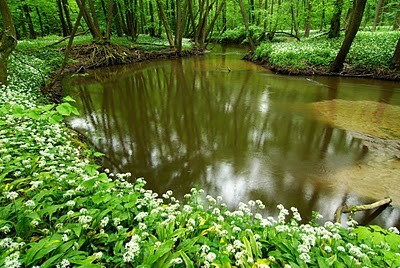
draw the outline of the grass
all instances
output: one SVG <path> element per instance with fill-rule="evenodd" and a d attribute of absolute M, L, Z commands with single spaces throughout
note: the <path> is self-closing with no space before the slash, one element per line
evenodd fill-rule
<path fill-rule="evenodd" d="M 299 42 L 294 41 L 282 43 L 264 43 L 259 46 L 254 53 L 253 58 L 259 60 L 263 59 L 275 66 L 284 68 L 288 67 L 295 68 L 302 70 L 306 70 L 310 68 L 328 68 L 335 58 L 338 51 L 343 41 L 343 37 L 335 39 L 328 39 L 324 36 L 319 38 L 312 38 L 304 39 Z M 383 32 L 358 32 L 345 62 L 354 68 L 361 69 L 368 71 L 373 70 L 390 70 L 391 59 L 398 39 L 400 36 L 400 32 L 388 31 Z"/>
<path fill-rule="evenodd" d="M 0 267 L 234 267 L 396 267 L 400 265 L 399 251 L 400 237 L 396 228 L 385 230 L 377 226 L 357 227 L 355 222 L 351 221 L 348 229 L 328 221 L 321 225 L 316 224 L 317 212 L 311 222 L 303 223 L 296 208 L 287 209 L 280 205 L 276 209 L 280 212 L 277 218 L 260 216 L 265 204 L 257 200 L 239 204 L 237 211 L 229 211 L 221 198 L 208 196 L 200 189 L 192 189 L 181 202 L 175 199 L 172 190 L 160 195 L 145 188 L 145 179 L 133 179 L 130 174 L 113 174 L 95 164 L 95 159 L 103 154 L 92 151 L 79 141 L 75 133 L 63 123 L 63 118 L 78 111 L 73 106 L 74 100 L 68 97 L 58 106 L 47 102 L 38 89 L 52 69 L 47 58 L 57 52 L 42 48 L 34 54 L 24 56 L 29 66 L 17 60 L 18 55 L 11 60 L 11 73 L 9 86 L 1 86 L 0 103 Z M 55 67 L 60 64 L 61 56 L 54 58 Z"/>

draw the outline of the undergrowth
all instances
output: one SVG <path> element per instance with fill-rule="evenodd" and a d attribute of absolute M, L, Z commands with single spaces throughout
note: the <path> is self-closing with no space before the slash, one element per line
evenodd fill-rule
<path fill-rule="evenodd" d="M 338 52 L 343 41 L 343 37 L 335 39 L 328 39 L 324 36 L 319 38 L 312 38 L 304 39 L 300 42 L 294 41 L 282 43 L 277 43 L 265 42 L 260 45 L 254 53 L 253 58 L 266 60 L 271 64 L 280 67 L 291 67 L 300 69 L 304 69 L 318 67 L 329 67 L 334 60 Z M 384 32 L 359 32 L 356 37 L 345 62 L 353 67 L 368 70 L 373 70 L 382 69 L 389 70 L 396 43 L 400 36 L 399 32 L 388 31 Z"/>
<path fill-rule="evenodd" d="M 236 211 L 229 211 L 221 198 L 208 196 L 200 189 L 192 189 L 181 202 L 175 199 L 172 190 L 160 195 L 145 188 L 145 179 L 132 179 L 130 174 L 112 174 L 95 164 L 94 159 L 103 154 L 92 151 L 80 143 L 74 133 L 63 124 L 63 117 L 79 113 L 73 105 L 74 100 L 68 97 L 58 106 L 47 103 L 38 90 L 42 82 L 38 68 L 45 77 L 51 69 L 45 55 L 50 52 L 42 51 L 44 60 L 37 55 L 24 56 L 34 68 L 12 58 L 12 72 L 9 85 L 1 87 L 0 102 L 0 267 L 215 267 L 398 267 L 400 263 L 399 252 L 400 239 L 397 228 L 385 230 L 377 226 L 355 227 L 353 221 L 348 229 L 328 221 L 322 225 L 317 225 L 318 212 L 310 223 L 303 224 L 296 208 L 287 209 L 278 205 L 279 216 L 264 218 L 261 213 L 265 206 L 261 201 L 250 201 L 246 204 L 241 203 Z"/>

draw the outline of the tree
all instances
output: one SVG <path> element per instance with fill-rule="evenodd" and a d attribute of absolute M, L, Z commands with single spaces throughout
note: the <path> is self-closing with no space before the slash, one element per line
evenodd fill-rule
<path fill-rule="evenodd" d="M 6 0 L 0 0 L 0 13 L 2 18 L 3 24 L 3 30 L 0 34 L 0 83 L 7 84 L 7 63 L 9 55 L 11 54 L 17 44 L 16 33 L 13 20 L 12 18 L 10 9 Z"/>
<path fill-rule="evenodd" d="M 362 18 L 366 3 L 367 0 L 354 0 L 353 2 L 352 11 L 347 32 L 346 33 L 345 38 L 339 51 L 330 69 L 331 72 L 339 72 L 343 69 L 343 65 L 346 57 L 350 49 L 352 43 L 357 33 L 362 20 Z"/>
<path fill-rule="evenodd" d="M 335 3 L 335 8 L 334 13 L 331 20 L 329 33 L 328 34 L 328 38 L 334 38 L 339 37 L 340 33 L 340 21 L 342 12 L 343 4 L 343 0 L 337 0 Z"/>
<path fill-rule="evenodd" d="M 377 5 L 376 7 L 374 19 L 373 30 L 376 30 L 377 25 L 378 26 L 380 18 L 382 8 L 384 1 L 385 0 L 379 0 Z"/>
<path fill-rule="evenodd" d="M 250 32 L 249 25 L 248 15 L 244 6 L 243 0 L 239 0 L 240 7 L 244 23 L 246 31 L 247 38 L 249 42 L 250 46 L 251 53 L 252 52 L 255 50 L 255 44 L 253 40 Z"/>
<path fill-rule="evenodd" d="M 309 37 L 311 26 L 310 18 L 311 16 L 312 8 L 313 4 L 312 0 L 308 0 L 307 7 L 307 12 L 305 26 L 305 31 L 304 35 L 305 37 Z"/>
<path fill-rule="evenodd" d="M 397 43 L 392 59 L 392 64 L 395 69 L 400 70 L 400 37 L 397 42 Z"/>

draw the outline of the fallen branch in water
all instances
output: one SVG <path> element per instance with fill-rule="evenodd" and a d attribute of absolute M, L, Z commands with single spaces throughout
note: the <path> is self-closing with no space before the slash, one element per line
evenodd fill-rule
<path fill-rule="evenodd" d="M 377 208 L 384 206 L 386 206 L 392 202 L 391 198 L 386 198 L 379 201 L 372 203 L 373 204 L 357 205 L 343 206 L 339 206 L 335 212 L 335 222 L 340 223 L 341 221 L 341 215 L 344 213 L 349 213 L 369 210 Z"/>

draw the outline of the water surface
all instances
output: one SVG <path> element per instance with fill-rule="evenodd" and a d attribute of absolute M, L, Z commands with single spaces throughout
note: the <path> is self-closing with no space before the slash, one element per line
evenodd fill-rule
<path fill-rule="evenodd" d="M 76 99 L 81 115 L 69 121 L 73 128 L 90 137 L 97 150 L 105 153 L 104 165 L 114 172 L 130 172 L 136 177 L 144 177 L 148 182 L 147 187 L 161 194 L 172 188 L 176 196 L 181 197 L 196 185 L 203 188 L 207 194 L 222 196 L 230 208 L 235 209 L 239 202 L 260 199 L 267 205 L 268 213 L 275 214 L 277 204 L 298 207 L 304 218 L 309 218 L 312 210 L 319 211 L 328 219 L 332 219 L 335 209 L 343 203 L 354 204 L 374 201 L 389 196 L 393 199 L 394 208 L 387 209 L 375 222 L 385 226 L 399 225 L 400 213 L 400 195 L 397 185 L 400 181 L 399 162 L 390 152 L 374 148 L 365 143 L 359 129 L 353 129 L 336 122 L 346 114 L 365 113 L 358 109 L 367 102 L 375 117 L 367 116 L 369 123 L 395 139 L 398 124 L 392 123 L 379 127 L 380 122 L 387 117 L 386 111 L 396 110 L 389 115 L 391 122 L 399 122 L 400 90 L 399 83 L 376 80 L 327 77 L 296 77 L 277 75 L 255 64 L 240 60 L 246 51 L 238 48 L 218 48 L 211 53 L 201 56 L 179 59 L 159 60 L 127 66 L 98 69 L 83 76 L 75 76 L 64 81 L 64 93 Z M 344 111 L 336 101 L 349 103 L 352 108 Z M 360 116 L 350 121 L 364 126 L 365 118 Z"/>

